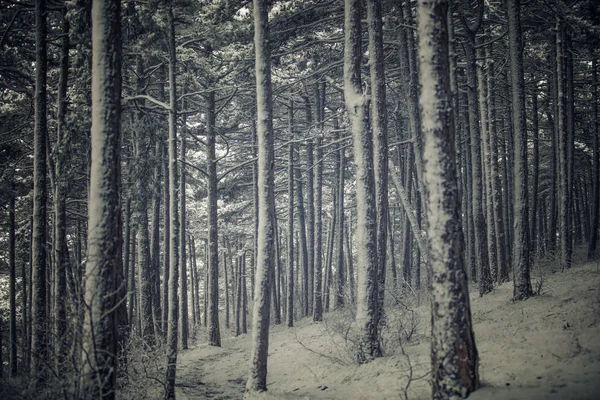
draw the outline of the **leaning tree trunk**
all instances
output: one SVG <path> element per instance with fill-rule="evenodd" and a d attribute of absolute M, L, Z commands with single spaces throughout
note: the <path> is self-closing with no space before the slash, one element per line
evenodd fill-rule
<path fill-rule="evenodd" d="M 514 153 L 514 214 L 513 233 L 514 296 L 516 300 L 526 299 L 533 294 L 530 277 L 530 261 L 529 222 L 527 150 L 527 138 L 525 106 L 523 60 L 522 42 L 520 18 L 520 0 L 507 0 L 507 12 L 509 31 L 509 49 L 513 119 Z"/>
<path fill-rule="evenodd" d="M 266 383 L 269 334 L 271 276 L 274 263 L 274 242 L 273 219 L 275 215 L 274 186 L 274 159 L 271 76 L 269 37 L 268 9 L 266 0 L 254 0 L 254 21 L 255 35 L 254 39 L 256 66 L 257 127 L 258 143 L 258 207 L 259 215 L 258 226 L 257 265 L 255 279 L 255 287 L 253 318 L 252 348 L 250 361 L 251 365 L 246 387 L 248 393 L 267 390 Z"/>
<path fill-rule="evenodd" d="M 346 108 L 350 121 L 354 147 L 354 161 L 356 165 L 357 239 L 357 255 L 358 283 L 356 321 L 360 331 L 356 355 L 359 363 L 364 363 L 381 354 L 378 332 L 377 272 L 377 231 L 375 186 L 373 152 L 373 139 L 370 131 L 367 127 L 368 111 L 367 97 L 362 93 L 361 72 L 361 16 L 359 0 L 345 0 L 344 93 Z"/>
<path fill-rule="evenodd" d="M 420 67 L 422 88 L 420 100 L 423 126 L 423 137 L 425 165 L 424 172 L 429 258 L 429 263 L 432 273 L 432 341 L 433 399 L 463 398 L 478 388 L 478 355 L 473 334 L 463 250 L 464 243 L 460 218 L 460 198 L 455 160 L 454 136 L 452 119 L 447 110 L 451 108 L 450 97 L 446 15 L 448 4 L 446 0 L 418 0 L 419 19 L 418 23 L 421 50 Z"/>
<path fill-rule="evenodd" d="M 47 225 L 47 168 L 46 164 L 47 142 L 47 49 L 46 38 L 47 34 L 46 7 L 46 0 L 35 0 L 36 47 L 36 67 L 34 108 L 35 106 L 33 177 L 33 213 L 31 282 L 32 288 L 32 310 L 31 314 L 32 326 L 32 342 L 31 346 L 33 374 L 36 384 L 41 384 L 45 380 L 48 342 L 48 326 L 46 309 L 47 265 L 46 239 Z"/>
<path fill-rule="evenodd" d="M 116 395 L 117 347 L 117 307 L 122 299 L 118 299 L 118 271 L 121 267 L 120 222 L 120 180 L 121 54 L 120 2 L 115 0 L 94 0 L 92 8 L 93 65 L 92 70 L 92 98 L 91 159 L 88 210 L 88 247 L 86 267 L 85 296 L 86 307 L 83 336 L 83 360 L 81 394 L 92 398 L 114 399 Z"/>

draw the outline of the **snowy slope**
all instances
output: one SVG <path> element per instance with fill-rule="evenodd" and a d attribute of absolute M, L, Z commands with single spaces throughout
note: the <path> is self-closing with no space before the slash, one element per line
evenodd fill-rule
<path fill-rule="evenodd" d="M 476 399 L 600 399 L 600 263 L 579 266 L 545 277 L 541 295 L 523 302 L 511 302 L 512 282 L 502 285 L 489 295 L 479 298 L 474 286 L 471 300 L 475 333 L 480 356 L 480 372 L 482 387 L 469 398 Z M 410 371 L 407 360 L 398 347 L 388 343 L 387 356 L 361 366 L 353 363 L 345 341 L 334 332 L 348 313 L 325 314 L 326 324 L 313 324 L 310 319 L 300 320 L 292 330 L 282 326 L 272 327 L 270 339 L 268 393 L 260 398 L 366 399 L 402 399 Z M 199 345 L 182 353 L 178 367 L 178 399 L 229 399 L 242 398 L 250 350 L 250 334 L 235 338 L 225 338 L 222 349 Z M 427 373 L 429 369 L 429 316 L 427 301 L 416 310 L 420 320 L 414 339 L 404 348 L 410 359 L 413 379 L 408 390 L 409 399 L 431 398 Z"/>

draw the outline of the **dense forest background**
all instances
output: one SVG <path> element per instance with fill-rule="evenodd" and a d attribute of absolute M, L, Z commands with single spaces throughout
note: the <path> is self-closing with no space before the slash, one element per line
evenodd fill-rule
<path fill-rule="evenodd" d="M 141 352 L 160 359 L 165 398 L 175 398 L 177 354 L 197 342 L 220 347 L 222 339 L 254 332 L 248 393 L 265 390 L 269 325 L 293 325 L 307 316 L 318 323 L 332 310 L 351 310 L 354 361 L 362 365 L 386 354 L 380 334 L 391 310 L 411 299 L 433 304 L 433 397 L 464 396 L 480 386 L 466 282 L 484 296 L 510 281 L 515 302 L 539 294 L 543 285 L 542 264 L 560 272 L 579 262 L 598 258 L 599 203 L 598 68 L 600 41 L 600 4 L 593 0 L 503 1 L 272 0 L 238 1 L 0 0 L 0 369 L 4 394 L 23 397 L 111 398 L 132 383 L 134 361 Z"/>

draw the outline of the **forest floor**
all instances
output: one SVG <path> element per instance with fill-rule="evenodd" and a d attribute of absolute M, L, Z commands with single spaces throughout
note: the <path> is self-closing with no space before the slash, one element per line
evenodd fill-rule
<path fill-rule="evenodd" d="M 480 374 L 482 386 L 470 399 L 600 399 L 600 262 L 575 266 L 568 271 L 534 275 L 534 286 L 543 275 L 541 294 L 522 302 L 512 302 L 512 281 L 501 285 L 492 293 L 480 298 L 475 287 L 471 287 L 471 303 L 475 335 L 480 358 Z M 384 333 L 385 356 L 365 365 L 356 365 L 352 359 L 352 331 L 348 322 L 352 317 L 349 310 L 325 314 L 325 322 L 316 324 L 309 317 L 298 321 L 295 328 L 276 326 L 271 329 L 268 366 L 268 392 L 257 397 L 281 399 L 367 399 L 430 398 L 429 300 L 422 300 L 420 304 L 390 307 L 388 313 L 389 324 Z M 248 371 L 251 342 L 250 333 L 233 339 L 227 331 L 220 349 L 201 343 L 181 353 L 177 373 L 177 399 L 237 399 L 242 397 Z M 398 337 L 412 336 L 410 341 L 398 341 Z"/>

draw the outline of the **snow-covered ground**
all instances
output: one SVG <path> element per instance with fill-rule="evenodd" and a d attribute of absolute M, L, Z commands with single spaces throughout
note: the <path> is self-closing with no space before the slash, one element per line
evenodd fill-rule
<path fill-rule="evenodd" d="M 492 293 L 481 298 L 472 290 L 471 303 L 476 340 L 480 357 L 480 374 L 482 387 L 469 398 L 476 399 L 600 399 L 600 263 L 574 266 L 571 270 L 545 276 L 541 295 L 522 302 L 511 302 L 512 282 L 501 285 Z M 308 318 L 299 321 L 296 327 L 275 326 L 271 329 L 269 350 L 268 391 L 259 398 L 372 399 L 403 399 L 412 365 L 412 379 L 407 393 L 410 399 L 430 398 L 429 376 L 430 362 L 428 337 L 430 329 L 428 301 L 415 309 L 419 323 L 410 343 L 404 346 L 406 357 L 392 337 L 386 345 L 386 356 L 365 365 L 354 365 L 346 341 L 338 334 L 344 327 L 343 319 L 350 319 L 348 311 L 325 314 L 326 323 L 315 324 Z M 233 399 L 242 397 L 247 373 L 251 341 L 249 334 L 237 338 L 225 337 L 222 349 L 201 344 L 181 353 L 177 370 L 177 399 Z M 390 320 L 409 313 L 390 308 Z"/>

